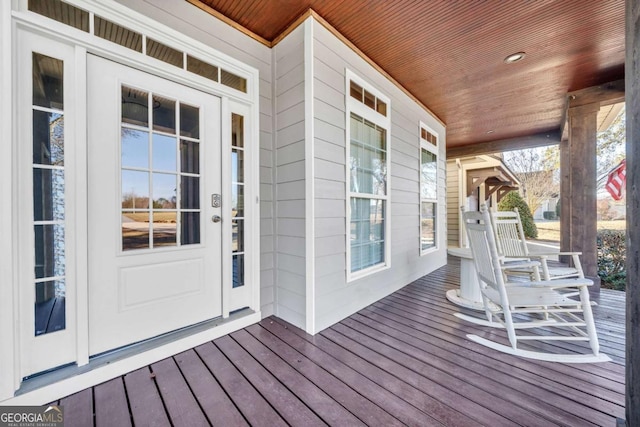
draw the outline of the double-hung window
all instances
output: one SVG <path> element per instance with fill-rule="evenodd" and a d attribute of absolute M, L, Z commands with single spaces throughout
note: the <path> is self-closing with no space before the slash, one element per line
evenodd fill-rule
<path fill-rule="evenodd" d="M 348 237 L 347 252 L 348 278 L 353 279 L 389 266 L 389 150 L 390 109 L 388 99 L 361 79 L 347 71 L 347 126 L 349 139 L 347 146 L 347 167 L 348 171 L 347 184 L 348 204 L 347 215 Z"/>
<path fill-rule="evenodd" d="M 438 154 L 438 137 L 436 133 L 421 122 L 420 127 L 420 232 L 420 249 L 421 253 L 425 253 L 437 247 L 437 203 L 438 187 L 437 182 Z"/>

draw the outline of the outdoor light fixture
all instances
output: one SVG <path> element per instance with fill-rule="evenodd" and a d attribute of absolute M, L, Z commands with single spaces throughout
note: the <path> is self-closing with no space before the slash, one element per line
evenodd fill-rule
<path fill-rule="evenodd" d="M 507 64 L 509 64 L 517 62 L 525 58 L 525 53 L 523 52 L 518 52 L 509 55 L 505 57 L 504 62 Z"/>

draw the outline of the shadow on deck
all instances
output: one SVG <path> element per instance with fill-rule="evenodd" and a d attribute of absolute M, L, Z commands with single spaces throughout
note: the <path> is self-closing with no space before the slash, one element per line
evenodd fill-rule
<path fill-rule="evenodd" d="M 498 353 L 469 341 L 464 335 L 485 331 L 452 316 L 459 309 L 446 300 L 444 291 L 458 286 L 459 267 L 454 259 L 448 265 L 416 281 L 315 336 L 311 336 L 279 319 L 270 317 L 255 325 L 60 400 L 64 407 L 66 426 L 115 425 L 171 425 L 178 426 L 215 425 L 233 426 L 240 425 L 406 425 L 495 426 L 522 425 L 615 425 L 615 418 L 624 416 L 624 293 L 604 290 L 593 298 L 600 304 L 594 308 L 602 351 L 614 359 L 608 363 L 572 365 L 534 361 Z"/>

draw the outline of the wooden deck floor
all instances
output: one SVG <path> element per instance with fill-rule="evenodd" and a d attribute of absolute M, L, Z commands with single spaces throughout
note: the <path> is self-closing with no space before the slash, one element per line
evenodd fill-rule
<path fill-rule="evenodd" d="M 445 291 L 458 286 L 458 267 L 453 259 L 450 264 L 423 278 L 313 337 L 277 318 L 267 318 L 260 323 L 58 401 L 64 406 L 66 426 L 107 426 L 152 425 L 194 426 L 207 425 L 238 426 L 244 425 L 269 426 L 361 425 L 536 426 L 562 425 L 585 426 L 593 425 L 614 426 L 616 417 L 624 417 L 624 293 L 603 290 L 595 299 L 600 303 L 595 309 L 602 350 L 615 360 L 604 364 L 572 365 L 532 361 L 499 353 L 466 340 L 465 334 L 485 332 L 452 316 L 458 309 L 444 298 Z"/>

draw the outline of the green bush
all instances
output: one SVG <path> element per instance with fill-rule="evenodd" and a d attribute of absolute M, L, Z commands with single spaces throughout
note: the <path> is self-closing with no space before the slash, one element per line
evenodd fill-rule
<path fill-rule="evenodd" d="M 626 286 L 626 270 L 625 266 L 626 256 L 626 231 L 622 230 L 608 230 L 604 229 L 597 232 L 597 240 L 598 274 L 602 281 L 601 286 L 606 288 L 624 291 Z"/>
<path fill-rule="evenodd" d="M 518 208 L 522 223 L 525 236 L 529 238 L 536 238 L 538 234 L 537 228 L 534 222 L 532 214 L 527 204 L 517 191 L 511 191 L 502 198 L 498 205 L 498 211 L 512 211 L 516 208 Z"/>
<path fill-rule="evenodd" d="M 556 205 L 555 210 L 556 218 L 559 218 L 560 216 L 561 210 L 560 201 L 558 201 Z"/>
<path fill-rule="evenodd" d="M 544 211 L 543 214 L 543 218 L 547 220 L 554 220 L 556 219 L 556 215 L 554 211 Z"/>

